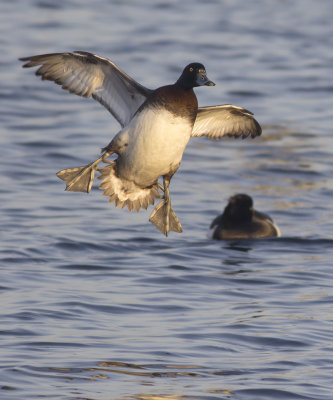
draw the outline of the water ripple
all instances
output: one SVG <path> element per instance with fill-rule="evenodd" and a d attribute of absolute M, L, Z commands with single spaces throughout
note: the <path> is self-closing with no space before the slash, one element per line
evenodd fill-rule
<path fill-rule="evenodd" d="M 331 50 L 333 2 L 326 0 L 315 8 L 312 0 L 281 2 L 252 2 L 248 8 L 240 0 L 228 1 L 104 1 L 13 0 L 0 2 L 1 77 L 0 193 L 2 210 L 0 236 L 1 306 L 0 399 L 150 400 L 293 399 L 332 400 L 332 263 L 333 250 L 332 171 L 332 67 Z M 139 213 L 118 209 L 104 199 L 96 184 L 89 195 L 64 192 L 64 185 L 55 175 L 58 170 L 91 162 L 119 130 L 119 124 L 96 102 L 67 94 L 54 84 L 36 79 L 31 71 L 21 68 L 17 58 L 44 52 L 68 51 L 76 49 L 91 51 L 110 58 L 143 85 L 152 88 L 175 81 L 183 66 L 195 60 L 204 63 L 216 87 L 196 89 L 200 106 L 229 103 L 250 109 L 264 128 L 260 139 L 211 141 L 200 137 L 190 141 L 171 185 L 172 204 L 185 232 L 164 238 L 148 220 L 153 207 Z M 254 198 L 255 208 L 269 214 L 281 228 L 282 238 L 218 242 L 208 238 L 209 224 L 222 211 L 230 195 L 246 192 Z"/>

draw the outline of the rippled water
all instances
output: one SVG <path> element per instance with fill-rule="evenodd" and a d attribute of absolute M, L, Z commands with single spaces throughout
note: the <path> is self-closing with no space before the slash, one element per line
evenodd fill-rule
<path fill-rule="evenodd" d="M 1 226 L 0 399 L 179 400 L 233 399 L 240 400 L 300 399 L 331 400 L 333 388 L 333 319 L 332 304 L 333 214 L 332 85 L 333 3 L 329 0 L 232 1 L 99 1 L 3 0 L 0 5 L 1 84 L 0 89 L 0 177 Z M 201 105 L 231 103 L 251 109 L 263 126 L 263 137 L 250 141 L 194 139 L 188 146 L 181 166 L 170 185 L 173 205 L 185 232 L 164 237 L 148 221 L 151 210 L 137 214 L 113 208 L 95 187 L 90 195 L 63 192 L 64 186 L 54 175 L 58 170 L 92 161 L 120 127 L 99 104 L 67 94 L 51 83 L 38 81 L 31 70 L 22 70 L 17 57 L 75 49 L 91 51 L 110 58 L 141 83 L 152 88 L 175 81 L 185 64 L 196 60 L 205 64 L 209 77 L 218 84 L 213 88 L 200 88 L 196 91 Z M 239 191 L 254 197 L 256 208 L 271 215 L 283 233 L 279 239 L 218 242 L 207 239 L 209 223 L 223 209 L 228 198 Z"/>

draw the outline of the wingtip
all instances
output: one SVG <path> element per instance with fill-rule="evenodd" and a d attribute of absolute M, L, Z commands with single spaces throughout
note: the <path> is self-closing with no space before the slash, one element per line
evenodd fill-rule
<path fill-rule="evenodd" d="M 262 132 L 262 128 L 260 124 L 259 124 L 257 120 L 254 119 L 254 121 L 256 126 L 256 130 L 257 131 L 253 132 L 252 136 L 253 138 L 257 136 L 261 136 Z"/>
<path fill-rule="evenodd" d="M 30 60 L 32 58 L 28 57 L 21 57 L 17 59 L 22 62 L 27 62 L 21 66 L 24 68 L 27 68 Z"/>

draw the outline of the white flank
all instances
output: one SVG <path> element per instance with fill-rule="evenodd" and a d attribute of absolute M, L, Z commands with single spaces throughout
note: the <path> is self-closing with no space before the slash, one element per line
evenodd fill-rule
<path fill-rule="evenodd" d="M 271 222 L 272 224 L 274 229 L 276 230 L 277 236 L 277 237 L 281 237 L 281 232 L 278 226 L 272 221 Z"/>

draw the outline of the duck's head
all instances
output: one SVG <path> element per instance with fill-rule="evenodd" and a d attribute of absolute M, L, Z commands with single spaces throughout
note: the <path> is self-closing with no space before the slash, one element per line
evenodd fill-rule
<path fill-rule="evenodd" d="M 189 89 L 196 87 L 205 85 L 208 86 L 215 86 L 215 84 L 207 78 L 205 67 L 200 63 L 191 63 L 185 67 L 180 77 L 177 82 L 177 84 L 184 88 Z"/>
<path fill-rule="evenodd" d="M 251 220 L 253 213 L 253 201 L 251 197 L 246 194 L 236 194 L 229 199 L 229 202 L 224 211 L 224 216 L 235 221 L 243 221 L 243 222 Z"/>

